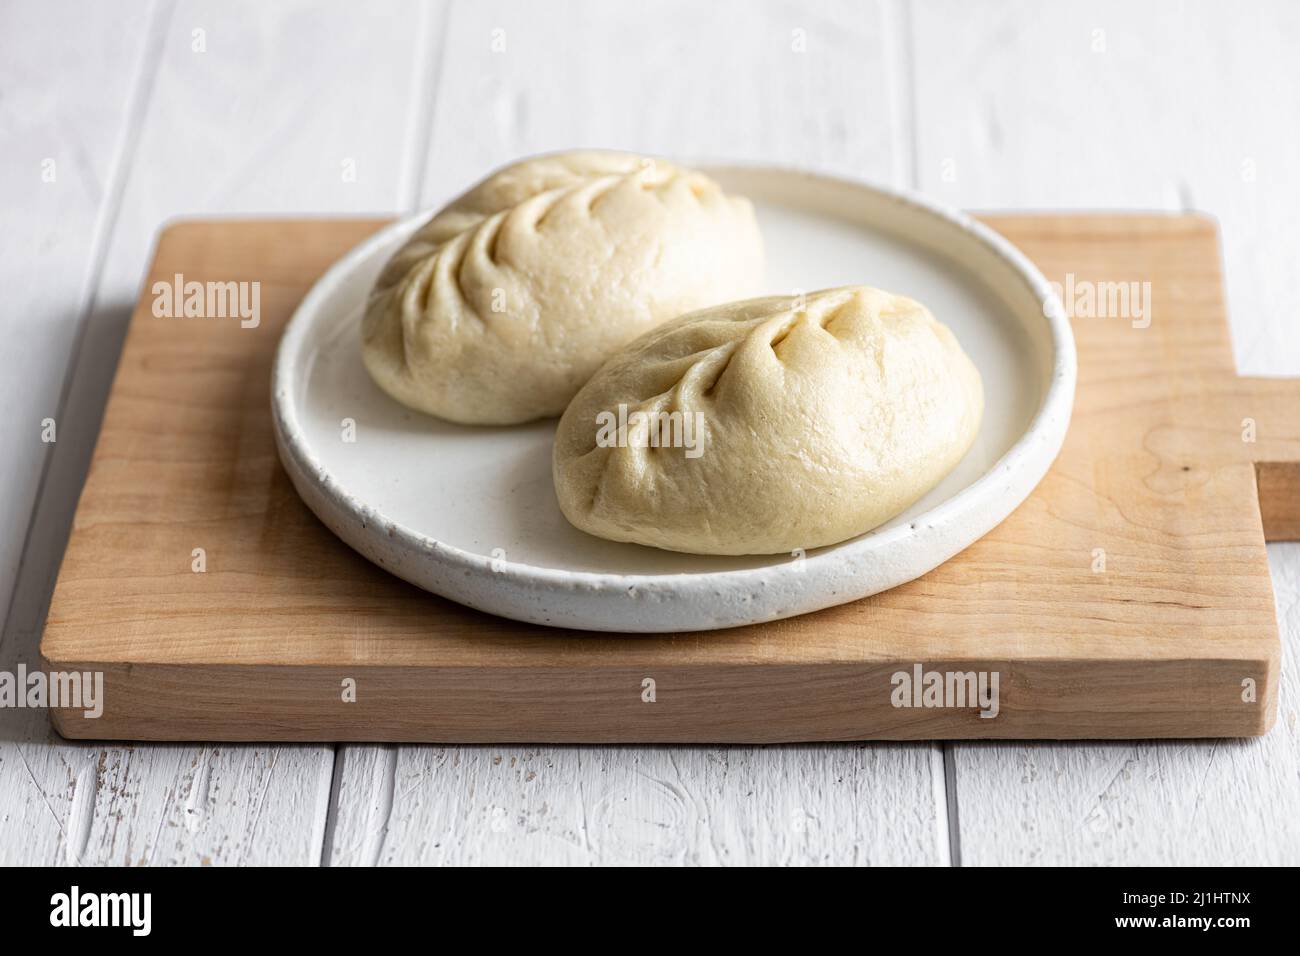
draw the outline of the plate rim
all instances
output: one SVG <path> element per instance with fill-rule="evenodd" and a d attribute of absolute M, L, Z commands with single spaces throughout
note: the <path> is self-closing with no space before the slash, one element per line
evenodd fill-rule
<path fill-rule="evenodd" d="M 805 557 L 800 572 L 827 572 L 863 551 L 875 551 L 907 536 L 920 525 L 933 526 L 997 496 L 999 474 L 1032 466 L 1036 474 L 1024 494 L 1004 511 L 1003 518 L 1026 500 L 1054 462 L 1068 430 L 1077 379 L 1077 357 L 1073 333 L 1056 291 L 1029 258 L 1001 234 L 962 211 L 908 189 L 899 188 L 865 178 L 800 166 L 729 160 L 705 160 L 691 165 L 708 173 L 770 173 L 872 192 L 881 198 L 932 217 L 975 239 L 1003 261 L 1041 304 L 1052 353 L 1052 370 L 1044 395 L 1023 433 L 983 474 L 955 494 L 915 517 L 912 522 L 877 534 L 872 532 Z M 315 486 L 337 510 L 383 527 L 388 536 L 427 555 L 434 554 L 457 570 L 492 574 L 496 581 L 504 579 L 526 588 L 559 586 L 587 591 L 660 590 L 686 580 L 733 585 L 756 584 L 784 566 L 771 564 L 739 569 L 653 573 L 601 572 L 544 567 L 471 552 L 398 523 L 345 490 L 312 451 L 296 412 L 298 365 L 294 360 L 311 325 L 310 318 L 319 312 L 349 273 L 395 235 L 425 220 L 432 210 L 425 209 L 399 218 L 371 234 L 330 265 L 296 307 L 283 329 L 273 360 L 270 388 L 273 426 L 281 460 L 297 487 L 296 471 L 315 480 Z M 299 493 L 318 517 L 325 518 L 299 488 Z M 1041 447 L 1045 437 L 1052 447 L 1046 456 Z"/>

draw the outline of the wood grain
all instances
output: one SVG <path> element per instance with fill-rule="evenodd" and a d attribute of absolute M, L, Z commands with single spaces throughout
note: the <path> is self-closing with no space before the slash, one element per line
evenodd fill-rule
<path fill-rule="evenodd" d="M 997 737 L 1238 736 L 1265 732 L 1274 716 L 1279 648 L 1251 452 L 1300 460 L 1300 421 L 1288 418 L 1288 404 L 1234 376 L 1226 340 L 1213 225 L 1194 216 L 990 217 L 1051 275 L 1070 270 L 1084 281 L 1101 281 L 1123 265 L 1159 277 L 1158 309 L 1147 329 L 1114 318 L 1076 320 L 1081 369 L 1075 417 L 1061 457 L 1038 491 L 998 529 L 929 576 L 875 598 L 792 620 L 707 634 L 600 637 L 519 625 L 428 596 L 372 567 L 330 536 L 296 499 L 274 456 L 266 398 L 270 359 L 280 328 L 313 278 L 378 222 L 181 223 L 164 233 L 150 277 L 261 281 L 263 318 L 254 330 L 234 320 L 156 318 L 147 296 L 136 311 L 42 642 L 43 657 L 56 669 L 103 669 L 111 705 L 97 721 L 59 710 L 56 723 L 62 733 L 149 739 L 539 741 L 773 741 Z M 1001 715 L 982 720 L 974 710 L 891 707 L 891 675 L 916 663 L 938 671 L 998 670 L 1002 676 Z M 1259 442 L 1242 442 L 1239 423 L 1248 412 L 1260 418 Z M 345 703 L 339 686 L 348 677 L 358 682 L 358 701 Z M 657 681 L 657 702 L 641 701 L 641 681 Z M 206 572 L 190 571 L 195 547 L 206 552 Z M 1256 682 L 1257 700 L 1242 701 L 1244 680 Z M 1093 570 L 1098 548 L 1105 551 L 1105 570 Z"/>

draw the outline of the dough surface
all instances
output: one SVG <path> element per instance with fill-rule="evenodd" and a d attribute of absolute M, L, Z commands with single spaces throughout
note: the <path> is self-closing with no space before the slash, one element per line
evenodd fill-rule
<path fill-rule="evenodd" d="M 772 554 L 829 545 L 860 535 L 895 516 L 933 487 L 960 461 L 975 439 L 984 407 L 980 375 L 951 332 L 917 302 L 859 285 L 815 292 L 799 300 L 788 297 L 758 298 L 695 312 L 646 334 L 612 357 L 579 392 L 559 422 L 553 454 L 553 475 L 560 507 L 573 526 L 599 537 L 698 554 Z M 608 426 L 623 404 L 622 439 Z"/>
<path fill-rule="evenodd" d="M 619 152 L 583 151 L 529 158 L 496 172 L 435 215 L 391 258 L 372 291 L 362 324 L 363 361 L 378 386 L 404 405 L 451 421 L 468 424 L 512 424 L 560 414 L 577 391 L 611 353 L 646 331 L 687 311 L 757 293 L 762 279 L 762 246 L 752 206 L 746 199 L 729 196 L 708 176 L 661 161 Z"/>

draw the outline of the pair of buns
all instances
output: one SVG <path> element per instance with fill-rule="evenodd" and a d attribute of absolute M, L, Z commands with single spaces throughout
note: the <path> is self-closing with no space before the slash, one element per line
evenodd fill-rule
<path fill-rule="evenodd" d="M 860 285 L 798 296 L 745 299 L 761 287 L 762 244 L 751 205 L 700 173 L 625 153 L 576 152 L 525 160 L 492 175 L 432 218 L 393 257 L 375 285 L 363 323 L 363 359 L 376 383 L 404 405 L 453 421 L 470 424 L 511 424 L 562 413 L 552 459 L 557 498 L 569 522 L 595 536 L 691 553 L 764 554 L 815 548 L 862 534 L 903 510 L 942 479 L 973 443 L 983 409 L 981 378 L 948 329 L 912 300 Z"/>

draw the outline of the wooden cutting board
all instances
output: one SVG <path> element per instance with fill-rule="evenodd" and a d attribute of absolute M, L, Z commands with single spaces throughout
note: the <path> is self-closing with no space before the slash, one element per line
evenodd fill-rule
<path fill-rule="evenodd" d="M 1139 329 L 1127 318 L 1076 318 L 1080 382 L 1071 429 L 1058 462 L 1028 501 L 988 536 L 922 579 L 867 600 L 803 617 L 729 631 L 653 636 L 603 636 L 524 625 L 478 613 L 417 590 L 364 561 L 329 533 L 299 501 L 276 458 L 269 415 L 269 370 L 278 335 L 300 298 L 334 259 L 382 224 L 376 221 L 187 222 L 165 230 L 130 329 L 40 646 L 49 670 L 103 671 L 106 703 L 98 720 L 72 709 L 55 710 L 55 726 L 67 737 L 127 739 L 596 742 L 1233 736 L 1262 734 L 1273 724 L 1281 664 L 1265 538 L 1300 537 L 1300 382 L 1238 378 L 1227 332 L 1215 225 L 1201 217 L 1144 215 L 985 216 L 1058 283 L 1151 281 L 1151 325 Z M 181 273 L 190 281 L 261 281 L 261 324 L 243 329 L 237 319 L 160 318 L 153 315 L 151 286 Z M 982 719 L 976 706 L 894 706 L 917 664 L 925 672 L 998 674 L 998 716 Z"/>

